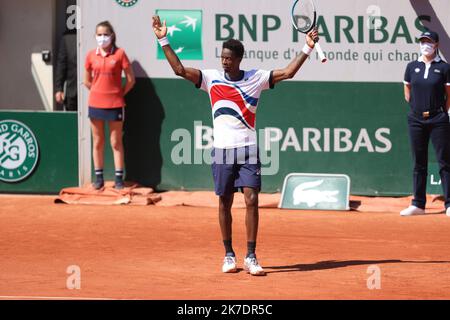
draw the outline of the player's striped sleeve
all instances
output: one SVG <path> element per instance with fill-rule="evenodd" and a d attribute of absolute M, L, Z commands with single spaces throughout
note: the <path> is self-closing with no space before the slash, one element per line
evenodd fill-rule
<path fill-rule="evenodd" d="M 211 82 L 212 77 L 213 79 L 216 75 L 217 77 L 216 70 L 210 69 L 203 69 L 205 70 L 200 70 L 199 69 L 200 73 L 198 81 L 195 85 L 195 87 L 202 90 L 206 92 L 209 92 L 209 87 L 212 81 Z"/>
<path fill-rule="evenodd" d="M 274 88 L 273 77 L 273 71 L 259 70 L 256 71 L 256 76 L 260 77 L 259 78 L 259 85 L 262 91 L 263 90 L 272 89 Z"/>

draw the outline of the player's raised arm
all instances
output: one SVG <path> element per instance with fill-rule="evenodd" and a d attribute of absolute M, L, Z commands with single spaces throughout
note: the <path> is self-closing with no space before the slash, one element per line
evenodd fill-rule
<path fill-rule="evenodd" d="M 302 52 L 293 59 L 286 68 L 281 69 L 273 71 L 273 82 L 274 84 L 283 80 L 289 79 L 293 78 L 303 64 L 311 53 L 314 48 L 315 44 L 318 40 L 318 33 L 317 29 L 313 29 L 312 31 L 307 34 L 305 47 L 303 48 Z"/>
<path fill-rule="evenodd" d="M 159 16 L 153 16 L 153 29 L 158 40 L 162 48 L 167 59 L 175 74 L 184 78 L 192 82 L 197 85 L 201 78 L 201 74 L 200 70 L 192 68 L 184 67 L 176 54 L 171 47 L 166 37 L 167 31 L 166 21 L 164 21 L 162 25 Z"/>

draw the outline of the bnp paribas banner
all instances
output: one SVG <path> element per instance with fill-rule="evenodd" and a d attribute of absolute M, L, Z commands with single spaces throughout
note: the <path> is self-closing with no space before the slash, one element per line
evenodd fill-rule
<path fill-rule="evenodd" d="M 187 65 L 199 68 L 209 68 L 220 67 L 219 59 L 222 41 L 236 37 L 244 42 L 246 50 L 243 68 L 271 69 L 283 67 L 301 50 L 305 36 L 292 28 L 290 13 L 291 0 L 264 1 L 252 0 L 173 0 L 167 1 L 151 0 L 80 0 L 81 7 L 82 39 L 83 53 L 95 46 L 94 35 L 95 24 L 102 20 L 110 20 L 116 28 L 120 45 L 126 49 L 132 59 L 137 61 L 143 68 L 137 75 L 161 78 L 174 78 L 173 74 L 165 61 L 161 50 L 157 45 L 151 26 L 151 17 L 157 12 L 169 27 L 168 37 L 174 49 Z M 405 63 L 418 58 L 419 47 L 416 38 L 427 26 L 442 34 L 441 53 L 448 60 L 450 56 L 450 43 L 446 30 L 450 30 L 450 0 L 318 0 L 318 25 L 322 46 L 329 60 L 328 64 L 313 63 L 306 65 L 294 80 L 327 81 L 368 81 L 397 82 L 402 80 Z M 313 54 L 311 59 L 318 60 L 317 54 Z"/>

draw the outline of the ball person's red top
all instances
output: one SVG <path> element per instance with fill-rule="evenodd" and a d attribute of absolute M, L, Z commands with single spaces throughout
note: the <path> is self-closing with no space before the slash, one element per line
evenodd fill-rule
<path fill-rule="evenodd" d="M 129 60 L 124 50 L 120 48 L 113 47 L 104 57 L 98 48 L 89 52 L 86 58 L 85 68 L 87 72 L 92 72 L 93 76 L 92 84 L 89 97 L 89 106 L 92 107 L 106 109 L 124 107 L 125 105 L 124 94 L 122 84 L 122 71 L 130 66 Z"/>

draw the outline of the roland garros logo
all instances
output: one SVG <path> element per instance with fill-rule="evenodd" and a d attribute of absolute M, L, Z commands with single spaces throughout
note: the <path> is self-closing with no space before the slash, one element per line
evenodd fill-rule
<path fill-rule="evenodd" d="M 116 2 L 120 5 L 124 7 L 131 7 L 137 4 L 138 0 L 116 0 Z"/>
<path fill-rule="evenodd" d="M 17 182 L 23 180 L 32 173 L 38 161 L 39 150 L 37 141 L 32 131 L 27 126 L 20 122 L 13 120 L 2 120 L 0 123 L 0 180 L 6 182 Z"/>

